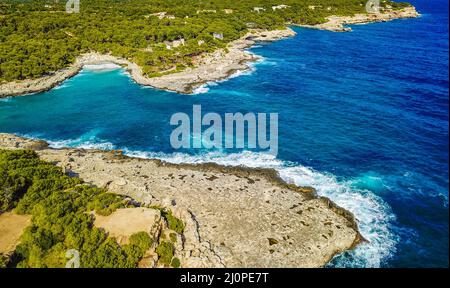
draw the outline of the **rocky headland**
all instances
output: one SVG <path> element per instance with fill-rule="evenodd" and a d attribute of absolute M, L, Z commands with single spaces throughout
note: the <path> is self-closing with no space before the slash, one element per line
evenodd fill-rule
<path fill-rule="evenodd" d="M 34 149 L 42 159 L 60 166 L 66 174 L 81 178 L 93 185 L 106 188 L 112 192 L 127 196 L 147 206 L 157 206 L 167 209 L 184 222 L 184 230 L 175 248 L 182 267 L 321 267 L 331 260 L 334 255 L 353 248 L 364 240 L 358 231 L 357 222 L 351 213 L 337 206 L 327 198 L 318 197 L 312 188 L 289 185 L 280 179 L 274 170 L 219 166 L 215 164 L 204 164 L 196 165 L 186 164 L 176 165 L 152 159 L 131 158 L 113 151 L 108 151 L 77 149 L 51 149 L 46 142 L 24 138 L 9 134 L 0 134 L 0 149 Z M 98 225 L 107 227 L 113 234 L 122 232 L 119 224 L 106 219 L 99 219 Z M 154 214 L 148 215 L 150 227 L 157 222 L 158 215 Z M 148 212 L 136 210 L 138 214 Z M 145 267 L 154 267 L 147 263 Z M 144 223 L 136 223 L 141 227 Z"/>

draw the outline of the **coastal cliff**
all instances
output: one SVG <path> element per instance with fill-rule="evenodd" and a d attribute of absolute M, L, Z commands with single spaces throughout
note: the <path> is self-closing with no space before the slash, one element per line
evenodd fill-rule
<path fill-rule="evenodd" d="M 279 178 L 274 170 L 228 167 L 211 164 L 191 165 L 187 164 L 175 165 L 152 159 L 143 159 L 127 157 L 118 153 L 96 150 L 74 149 L 49 149 L 47 142 L 28 139 L 9 134 L 0 134 L 0 149 L 34 149 L 42 159 L 60 166 L 66 174 L 83 178 L 86 182 L 96 186 L 106 188 L 112 192 L 127 196 L 147 205 L 163 207 L 184 222 L 184 231 L 181 241 L 175 248 L 183 267 L 322 267 L 335 255 L 352 248 L 361 242 L 362 238 L 358 231 L 356 220 L 351 213 L 337 206 L 327 198 L 317 197 L 313 188 L 288 185 Z"/>

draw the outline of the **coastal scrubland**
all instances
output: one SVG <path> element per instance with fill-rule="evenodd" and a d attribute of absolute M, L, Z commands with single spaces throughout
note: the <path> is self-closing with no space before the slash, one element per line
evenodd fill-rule
<path fill-rule="evenodd" d="M 313 25 L 326 22 L 326 17 L 333 15 L 344 16 L 365 13 L 366 0 L 254 0 L 240 1 L 232 0 L 190 1 L 172 0 L 126 0 L 122 1 L 106 0 L 81 1 L 80 13 L 66 13 L 65 1 L 45 0 L 22 1 L 16 0 L 0 0 L 0 84 L 12 81 L 37 78 L 51 74 L 74 63 L 77 57 L 83 53 L 96 52 L 126 59 L 138 65 L 146 77 L 154 77 L 177 72 L 193 66 L 193 59 L 197 56 L 222 48 L 226 49 L 227 44 L 243 36 L 251 29 L 273 30 L 283 28 L 288 24 Z M 399 9 L 410 4 L 387 1 L 381 1 L 382 8 Z"/>
<path fill-rule="evenodd" d="M 97 228 L 94 224 L 95 218 L 91 211 L 98 215 L 107 216 L 121 208 L 132 208 L 137 204 L 130 199 L 84 183 L 82 179 L 66 176 L 61 169 L 50 163 L 40 160 L 37 154 L 30 150 L 0 150 L 0 215 L 2 222 L 10 228 L 14 225 L 24 230 L 21 236 L 13 231 L 6 231 L 9 237 L 19 238 L 17 245 L 12 251 L 0 251 L 0 267 L 64 267 L 67 261 L 66 252 L 71 249 L 75 249 L 79 252 L 81 267 L 137 267 L 140 261 L 150 247 L 158 244 L 158 235 L 150 235 L 144 231 L 137 231 L 128 237 L 126 244 L 122 245 L 104 229 Z M 169 226 L 181 233 L 183 228 L 182 222 L 164 209 L 154 209 L 156 214 L 165 216 Z M 160 251 L 161 263 L 169 265 L 175 260 L 175 266 L 179 266 L 179 260 L 173 257 L 173 253 L 168 255 L 166 251 Z M 17 226 L 17 219 L 25 219 L 22 224 Z M 159 245 L 172 245 L 170 241 L 165 241 Z M 28 222 L 31 215 L 31 223 Z"/>

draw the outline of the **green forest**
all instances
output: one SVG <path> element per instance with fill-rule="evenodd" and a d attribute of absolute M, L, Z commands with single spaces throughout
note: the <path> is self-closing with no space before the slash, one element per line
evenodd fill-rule
<path fill-rule="evenodd" d="M 66 250 L 75 249 L 79 251 L 81 267 L 121 267 L 132 268 L 137 266 L 140 260 L 157 239 L 152 239 L 148 233 L 140 232 L 130 236 L 130 243 L 122 246 L 118 244 L 114 238 L 109 237 L 104 231 L 93 226 L 94 216 L 88 212 L 93 211 L 102 215 L 109 215 L 117 209 L 124 207 L 134 207 L 124 197 L 90 185 L 84 184 L 81 179 L 70 177 L 64 174 L 61 169 L 50 163 L 40 160 L 37 154 L 30 150 L 0 150 L 0 214 L 12 210 L 18 214 L 32 215 L 32 224 L 26 228 L 13 254 L 8 257 L 0 254 L 0 267 L 65 267 L 66 261 Z M 178 259 L 173 257 L 173 241 L 162 241 L 156 249 L 162 263 L 176 267 L 180 265 Z M 162 210 L 162 215 L 166 219 L 169 228 L 178 233 L 182 233 L 184 228 L 183 222 L 169 212 Z"/>
<path fill-rule="evenodd" d="M 35 78 L 50 74 L 73 63 L 78 55 L 88 52 L 110 53 L 115 56 L 125 58 L 138 64 L 148 77 L 152 77 L 181 70 L 192 65 L 192 57 L 223 47 L 229 42 L 242 36 L 250 29 L 276 29 L 291 24 L 315 24 L 324 22 L 326 17 L 332 15 L 352 15 L 356 13 L 364 13 L 367 0 L 210 0 L 81 0 L 79 13 L 66 13 L 66 0 L 0 0 L 0 83 L 16 80 Z M 186 44 L 169 50 L 163 42 L 184 39 Z M 410 5 L 405 3 L 394 3 L 387 0 L 382 2 L 382 6 L 389 4 L 395 9 Z M 278 9 L 272 9 L 278 5 L 288 6 Z M 224 37 L 213 37 L 214 32 Z"/>

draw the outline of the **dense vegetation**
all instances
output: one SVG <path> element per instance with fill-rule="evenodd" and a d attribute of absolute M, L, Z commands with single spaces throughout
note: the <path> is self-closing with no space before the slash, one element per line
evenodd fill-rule
<path fill-rule="evenodd" d="M 65 13 L 65 0 L 0 0 L 0 82 L 39 77 L 67 66 L 75 61 L 76 56 L 86 52 L 95 51 L 102 53 L 111 53 L 116 56 L 127 58 L 141 66 L 144 73 L 151 77 L 180 70 L 192 64 L 192 57 L 222 47 L 228 42 L 239 38 L 250 28 L 273 29 L 283 27 L 288 23 L 305 24 L 314 24 L 323 22 L 328 15 L 350 15 L 364 11 L 366 0 L 211 0 L 207 1 L 199 0 L 81 0 L 80 13 Z M 162 42 L 175 40 L 185 38 L 185 45 L 169 50 Z M 385 0 L 381 5 L 389 4 L 395 8 L 404 6 L 404 3 L 392 3 Z M 280 4 L 288 5 L 287 9 L 278 9 L 274 11 L 271 7 Z M 165 12 L 167 17 L 160 19 L 152 13 Z M 213 33 L 223 34 L 223 39 L 214 39 Z M 259 7 L 266 9 L 257 12 L 253 9 Z"/>
<path fill-rule="evenodd" d="M 143 232 L 132 235 L 129 240 L 130 244 L 121 246 L 112 238 L 107 236 L 103 230 L 98 229 L 93 226 L 93 216 L 89 212 L 93 210 L 102 215 L 108 215 L 118 208 L 129 206 L 123 197 L 82 183 L 82 180 L 65 175 L 60 168 L 39 159 L 35 152 L 28 150 L 0 150 L 0 213 L 12 209 L 19 214 L 32 214 L 32 224 L 26 229 L 21 238 L 21 243 L 17 246 L 7 266 L 18 267 L 64 267 L 67 260 L 64 255 L 68 249 L 75 249 L 79 251 L 81 267 L 135 267 L 154 241 L 147 233 Z M 172 216 L 166 221 L 177 227 L 183 227 L 182 221 Z M 0 267 L 6 266 L 6 259 L 0 254 Z M 165 255 L 164 261 L 171 255 Z"/>

